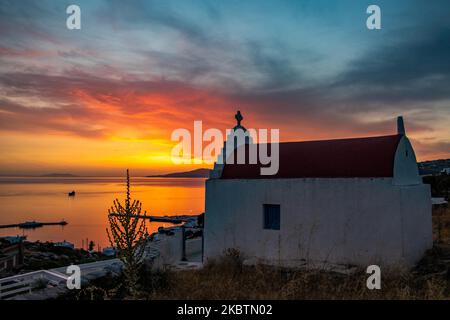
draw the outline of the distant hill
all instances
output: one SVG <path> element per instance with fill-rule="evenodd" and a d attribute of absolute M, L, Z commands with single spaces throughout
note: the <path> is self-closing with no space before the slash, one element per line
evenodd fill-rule
<path fill-rule="evenodd" d="M 146 176 L 149 177 L 156 177 L 177 178 L 209 178 L 210 169 L 200 168 L 202 169 L 196 169 L 191 171 L 183 172 L 178 172 L 160 175 L 156 175 Z"/>
<path fill-rule="evenodd" d="M 440 159 L 438 160 L 433 160 L 429 161 L 421 162 L 418 163 L 419 171 L 420 175 L 432 175 L 439 174 L 442 170 L 446 168 L 450 168 L 450 159 Z"/>
<path fill-rule="evenodd" d="M 51 174 L 46 174 L 39 176 L 42 177 L 77 177 L 76 175 L 65 173 L 49 173 Z"/>

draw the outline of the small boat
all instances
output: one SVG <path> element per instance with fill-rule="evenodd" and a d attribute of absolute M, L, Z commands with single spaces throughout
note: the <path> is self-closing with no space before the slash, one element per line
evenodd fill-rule
<path fill-rule="evenodd" d="M 68 195 L 70 197 L 76 196 L 74 195 L 76 194 L 75 191 L 71 191 L 73 192 L 69 192 Z"/>

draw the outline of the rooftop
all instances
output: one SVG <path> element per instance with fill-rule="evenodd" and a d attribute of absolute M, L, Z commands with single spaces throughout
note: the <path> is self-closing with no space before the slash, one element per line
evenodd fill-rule
<path fill-rule="evenodd" d="M 269 176 L 260 174 L 261 163 L 255 164 L 225 164 L 222 172 L 221 179 L 262 179 L 285 178 L 315 178 L 384 177 L 393 177 L 395 154 L 402 134 L 384 136 L 316 141 L 294 142 L 287 142 L 279 143 L 279 169 L 277 174 Z M 238 148 L 246 148 L 246 160 L 249 152 L 248 145 L 244 145 Z M 268 144 L 267 149 L 271 150 L 273 144 Z M 261 145 L 257 145 L 258 150 Z"/>

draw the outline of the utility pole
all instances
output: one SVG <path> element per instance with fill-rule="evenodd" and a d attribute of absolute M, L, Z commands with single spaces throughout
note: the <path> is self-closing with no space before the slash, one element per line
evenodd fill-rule
<path fill-rule="evenodd" d="M 186 254 L 186 244 L 185 239 L 186 241 L 185 232 L 185 226 L 183 225 L 181 226 L 182 232 L 182 259 L 180 260 L 185 261 L 187 261 Z"/>

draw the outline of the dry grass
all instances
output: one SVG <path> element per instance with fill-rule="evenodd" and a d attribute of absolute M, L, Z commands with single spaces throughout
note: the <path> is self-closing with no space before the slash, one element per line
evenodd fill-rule
<path fill-rule="evenodd" d="M 436 208 L 433 212 L 433 231 L 434 239 L 436 243 L 445 243 L 450 244 L 450 209 L 446 207 Z"/>
<path fill-rule="evenodd" d="M 229 254 L 207 265 L 202 270 L 177 272 L 165 272 L 165 285 L 144 294 L 142 298 L 153 299 L 450 299 L 450 210 L 446 208 L 435 211 L 433 219 L 436 243 L 433 249 L 428 252 L 422 260 L 413 270 L 405 271 L 391 271 L 382 273 L 382 290 L 369 290 L 366 286 L 367 275 L 363 269 L 351 275 L 346 275 L 332 272 L 320 271 L 299 271 L 276 268 L 261 265 L 253 266 L 244 266 L 239 256 L 235 253 Z M 440 229 L 440 241 L 438 233 Z"/>
<path fill-rule="evenodd" d="M 369 290 L 366 286 L 367 274 L 362 270 L 351 275 L 346 275 L 323 271 L 293 271 L 259 265 L 253 267 L 230 263 L 229 257 L 225 257 L 215 263 L 210 264 L 201 270 L 172 273 L 168 272 L 169 285 L 152 292 L 145 298 L 154 299 L 450 299 L 450 284 L 448 271 L 448 266 L 446 272 L 422 273 L 419 269 L 412 272 L 392 272 L 382 275 L 382 290 Z"/>

